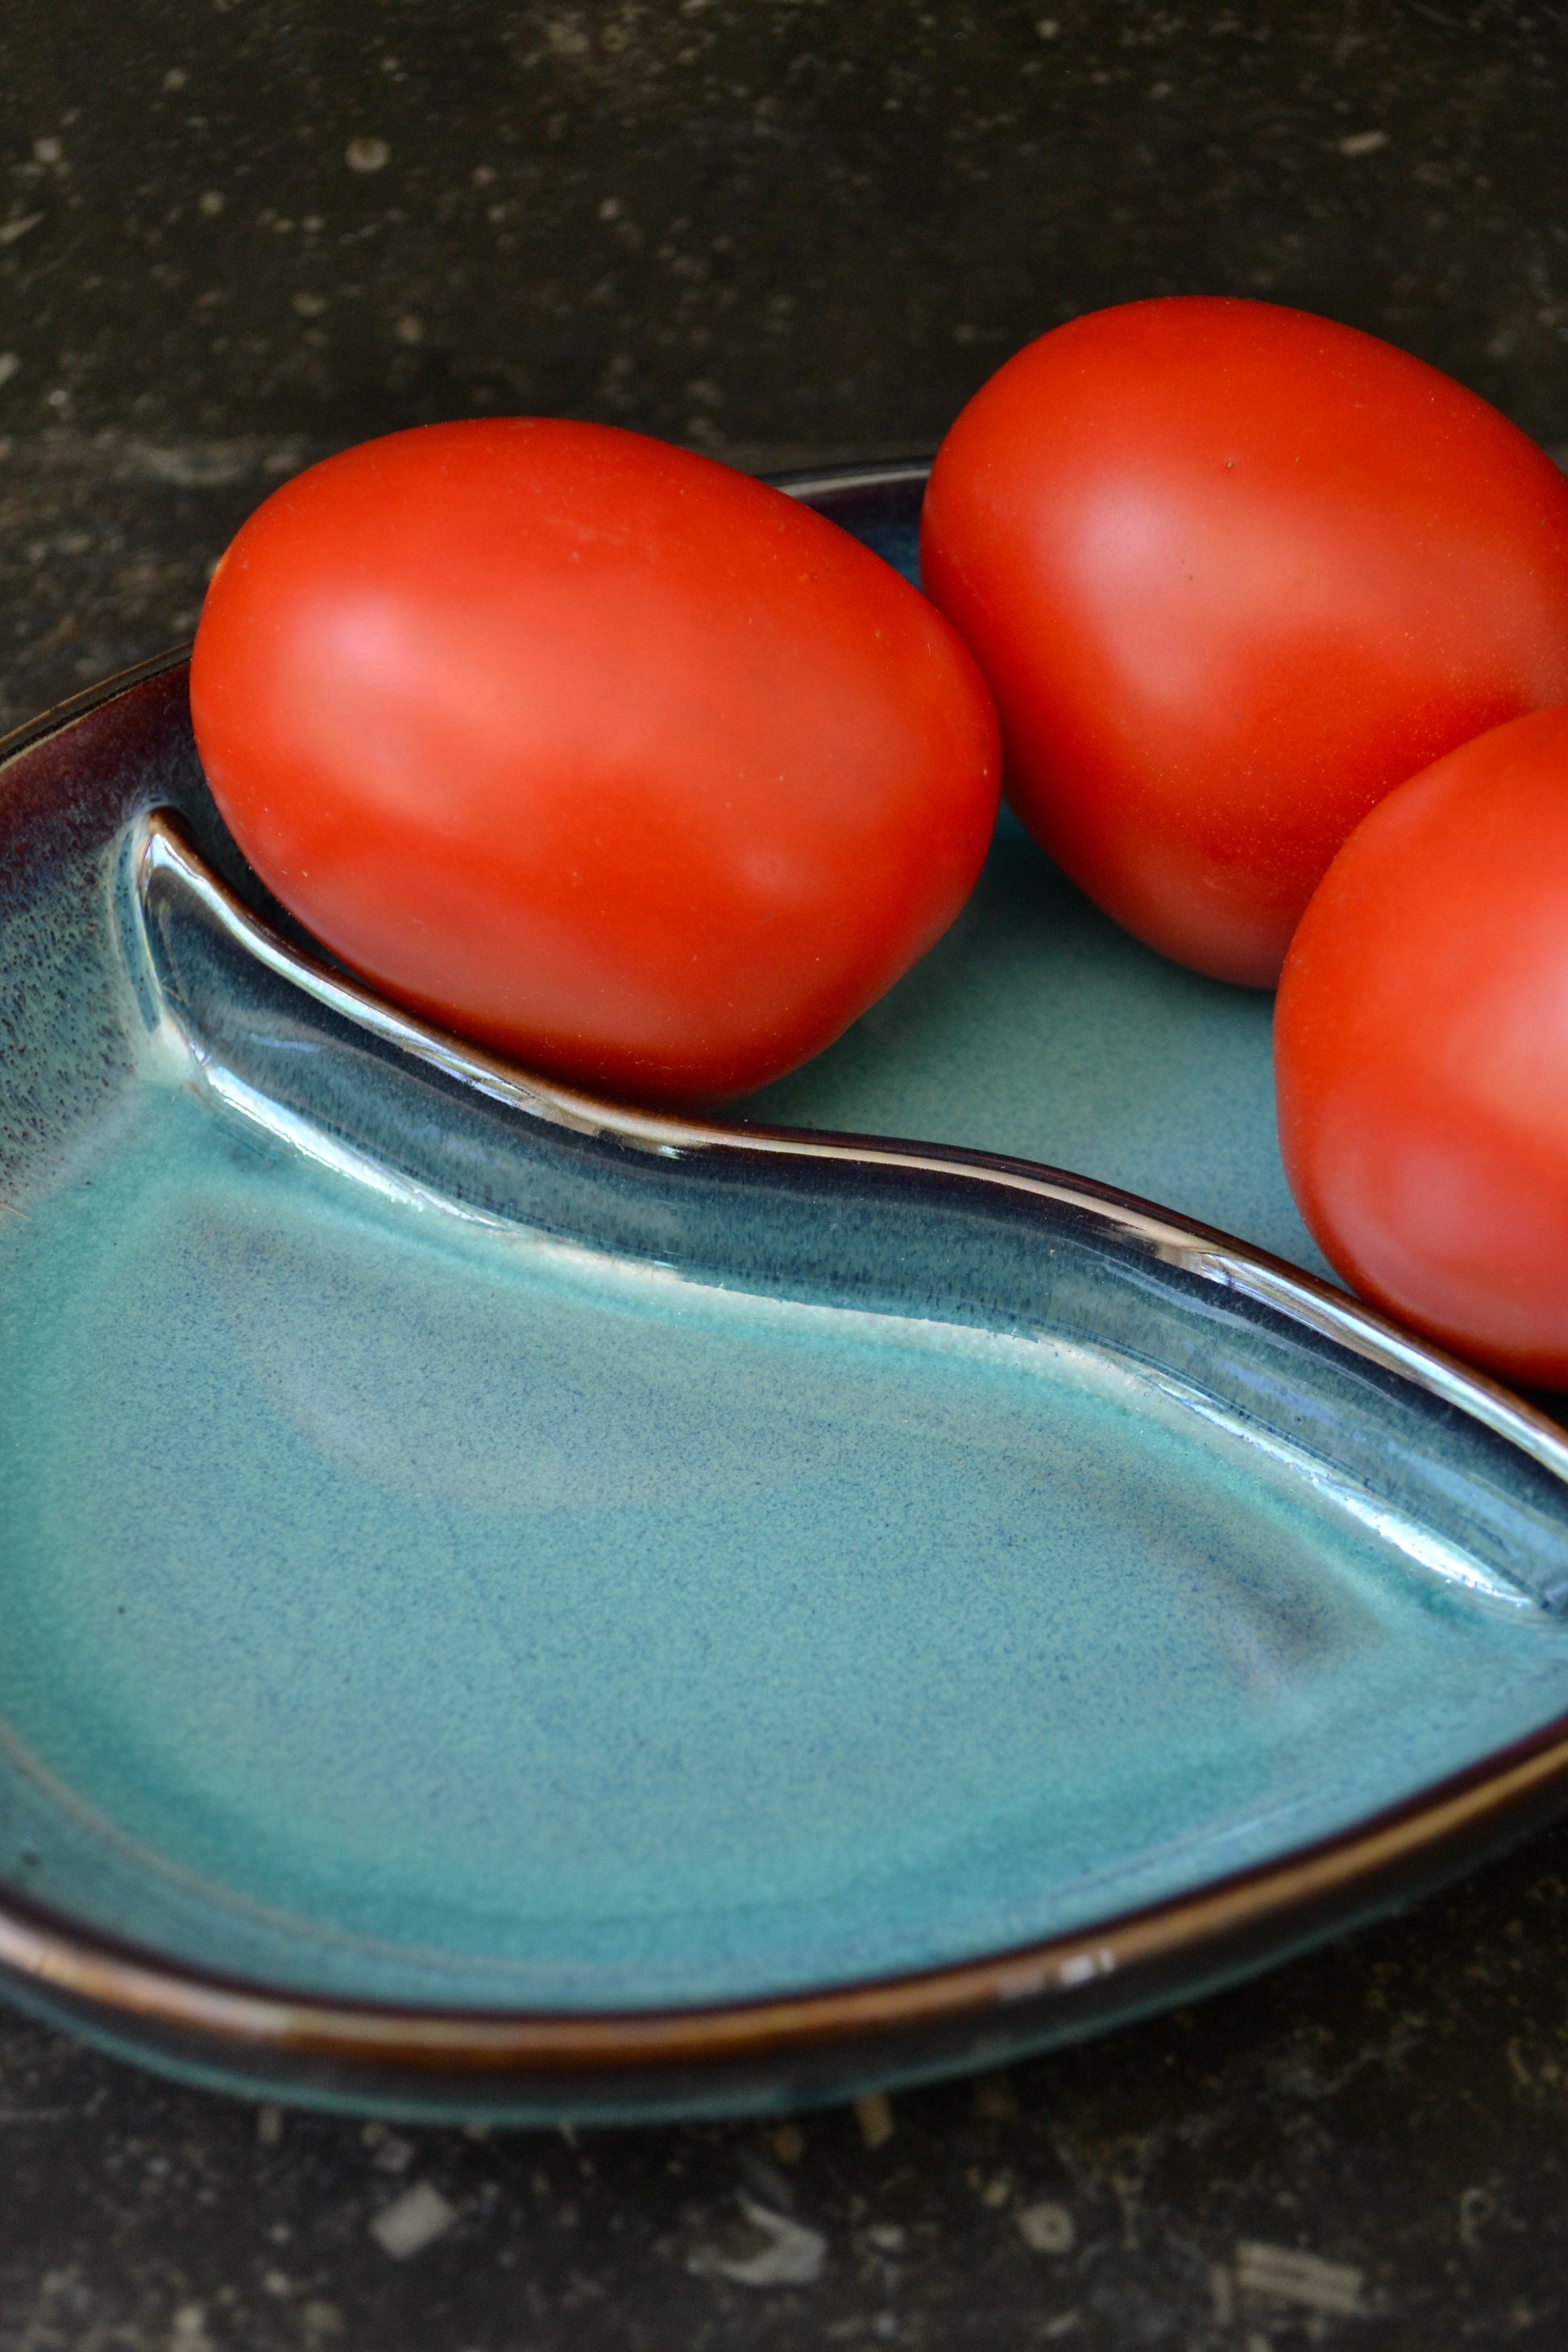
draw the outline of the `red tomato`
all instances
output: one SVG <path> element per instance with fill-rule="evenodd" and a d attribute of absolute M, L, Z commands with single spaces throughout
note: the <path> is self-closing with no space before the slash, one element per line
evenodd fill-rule
<path fill-rule="evenodd" d="M 1568 485 L 1541 451 L 1483 402 L 1418 361 L 1345 326 L 1239 299 L 1176 299 L 1139 303 L 1082 318 L 1043 337 L 1005 365 L 963 412 L 941 449 L 931 481 L 921 536 L 924 585 L 980 660 L 1002 713 L 1008 797 L 1047 851 L 1114 918 L 1163 953 L 1225 980 L 1272 985 L 1297 920 L 1337 847 L 1386 791 L 1484 729 L 1568 698 Z"/>
<path fill-rule="evenodd" d="M 1303 919 L 1287 960 L 1276 1012 L 1276 1057 L 1280 1136 L 1287 1173 L 1303 1216 L 1328 1257 L 1357 1289 L 1460 1353 L 1525 1383 L 1568 1388 L 1568 709 L 1531 715 L 1482 736 L 1402 785 L 1368 816 L 1338 855 Z"/>
<path fill-rule="evenodd" d="M 347 963 L 416 1012 L 542 1069 L 645 1098 L 724 1097 L 758 1087 L 825 1047 L 936 940 L 973 887 L 994 820 L 1000 768 L 994 716 L 973 662 L 926 600 L 842 530 L 774 490 L 710 461 L 611 427 L 510 419 L 423 427 L 370 443 L 313 467 L 276 492 L 244 526 L 214 578 L 200 623 L 190 678 L 196 741 L 216 800 L 247 857 L 280 900 Z"/>

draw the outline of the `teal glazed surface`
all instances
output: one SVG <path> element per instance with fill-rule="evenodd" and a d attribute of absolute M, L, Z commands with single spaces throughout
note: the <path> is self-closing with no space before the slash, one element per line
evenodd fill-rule
<path fill-rule="evenodd" d="M 185 1973 L 348 2003 L 592 2017 L 811 1997 L 1037 1946 L 1265 1869 L 1468 1773 L 1568 1715 L 1568 1525 L 1562 1438 L 1182 1217 L 1316 1266 L 1273 1149 L 1266 1001 L 1179 973 L 1110 929 L 1005 824 L 977 900 L 937 953 L 823 1059 L 745 1108 L 768 1125 L 903 1136 L 1082 1169 L 1087 1186 L 1003 1165 L 600 1117 L 382 1014 L 266 935 L 147 808 L 174 803 L 217 862 L 226 856 L 174 721 L 128 753 L 109 704 L 0 774 L 7 855 L 0 917 L 0 1887 L 24 1912 Z M 617 2092 L 616 2112 L 724 2105 L 739 2092 Z M 985 2029 L 987 2054 L 1070 2031 L 1031 2011 Z M 833 2088 L 920 2070 L 928 2058 L 860 2053 Z M 237 2082 L 247 2068 L 216 2044 L 163 2062 Z M 592 2106 L 534 2084 L 510 2108 L 531 2116 Z M 910 495 L 866 530 L 907 556 Z M 1201 1950 L 1168 1998 L 1238 1964 Z M 1096 1185 L 1168 1199 L 1164 1222 Z"/>
<path fill-rule="evenodd" d="M 1398 1798 L 1568 1701 L 1568 1627 L 1413 1532 L 1402 1552 L 1352 1504 L 1087 1344 L 717 1283 L 394 1196 L 166 1083 L 148 1088 L 106 1157 L 7 1230 L 1 1701 L 46 1900 L 196 1960 L 310 1990 L 560 2009 L 733 2000 L 953 1962 L 1169 1895 L 1193 1871 L 1238 1868 Z"/>
<path fill-rule="evenodd" d="M 1287 1186 L 1275 1137 L 1270 996 L 1208 980 L 1166 962 L 1110 921 L 1047 862 L 1009 812 L 1004 811 L 983 880 L 956 925 L 917 970 L 821 1057 L 752 1099 L 748 1113 L 773 1123 L 908 1137 L 978 1148 L 1090 1173 L 1139 1196 L 1161 1201 L 1328 1279 L 1336 1279 L 1301 1222 Z"/>

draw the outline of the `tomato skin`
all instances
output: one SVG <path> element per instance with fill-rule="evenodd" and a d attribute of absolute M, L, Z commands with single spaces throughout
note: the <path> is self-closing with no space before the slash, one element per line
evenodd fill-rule
<path fill-rule="evenodd" d="M 922 522 L 922 583 L 974 652 L 1002 713 L 1008 799 L 1047 851 L 1109 914 L 1165 955 L 1233 982 L 1271 986 L 1300 915 L 1339 845 L 1384 793 L 1478 732 L 1568 698 L 1568 481 L 1526 437 L 1479 398 L 1419 361 L 1358 331 L 1300 312 L 1244 300 L 1173 297 L 1091 314 L 1047 334 L 1007 362 L 960 415 L 935 460 Z"/>
<path fill-rule="evenodd" d="M 780 493 L 710 461 L 615 428 L 522 418 L 421 427 L 370 443 L 314 467 L 274 493 L 242 529 L 212 582 L 195 646 L 190 688 L 197 747 L 218 805 L 245 855 L 279 898 L 340 957 L 398 1003 L 537 1068 L 647 1100 L 725 1098 L 765 1083 L 826 1046 L 936 940 L 972 889 L 994 824 L 1000 766 L 994 712 L 973 660 L 926 600 L 846 533 Z"/>
<path fill-rule="evenodd" d="M 1307 911 L 1289 953 L 1276 1007 L 1275 1044 L 1279 1133 L 1287 1175 L 1303 1217 L 1329 1259 L 1356 1289 L 1458 1353 L 1525 1384 L 1568 1388 L 1568 709 L 1521 718 L 1464 746 L 1389 795 L 1342 847 Z"/>

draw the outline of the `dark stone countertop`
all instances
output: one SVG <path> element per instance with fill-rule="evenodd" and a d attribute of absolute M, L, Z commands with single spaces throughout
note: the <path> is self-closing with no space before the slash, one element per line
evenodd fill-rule
<path fill-rule="evenodd" d="M 923 7 L 884 0 L 395 0 L 53 1 L 0 20 L 0 726 L 190 631 L 211 562 L 271 483 L 325 449 L 413 421 L 521 408 L 620 420 L 757 467 L 930 448 L 971 389 L 1026 337 L 1080 310 L 1152 291 L 1229 290 L 1312 307 L 1387 335 L 1469 382 L 1548 445 L 1568 444 L 1568 193 L 1560 158 L 1568 17 L 1557 5 L 1240 5 L 1186 13 L 1127 0 Z M 1568 2343 L 1568 1828 L 1409 1915 L 1188 2011 L 996 2076 L 794 2122 L 581 2136 L 381 2129 L 180 2091 L 0 2016 L 0 2352 L 663 2352 L 899 2344 L 950 2352 L 1170 2345 L 1225 2352 L 1326 2342 L 1384 2352 Z M 723 2271 L 765 2246 L 746 2200 L 821 2240 L 813 2284 L 746 2286 Z M 420 2183 L 437 2234 L 400 2258 L 372 2225 Z"/>

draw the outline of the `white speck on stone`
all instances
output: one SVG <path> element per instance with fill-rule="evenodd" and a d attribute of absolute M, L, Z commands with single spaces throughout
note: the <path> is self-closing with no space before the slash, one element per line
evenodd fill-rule
<path fill-rule="evenodd" d="M 43 221 L 46 216 L 42 211 L 13 218 L 0 224 L 0 247 L 6 247 L 19 240 Z"/>
<path fill-rule="evenodd" d="M 1459 2234 L 1462 2243 L 1472 2252 L 1479 2245 L 1481 2232 L 1495 2212 L 1495 2200 L 1485 2189 L 1476 2187 L 1464 2189 L 1459 2200 Z"/>
<path fill-rule="evenodd" d="M 42 164 L 58 165 L 63 158 L 63 144 L 58 139 L 51 136 L 37 138 L 33 143 L 33 152 L 35 160 Z"/>
<path fill-rule="evenodd" d="M 614 197 L 606 197 L 601 201 L 598 206 L 598 217 L 605 221 L 614 221 L 621 216 L 622 209 L 621 201 Z"/>
<path fill-rule="evenodd" d="M 1338 151 L 1344 157 L 1354 159 L 1378 152 L 1389 144 L 1388 133 L 1381 131 L 1369 131 L 1345 136 L 1337 142 Z"/>
<path fill-rule="evenodd" d="M 378 137 L 360 135 L 351 140 L 344 150 L 344 160 L 351 170 L 362 173 L 373 173 L 384 168 L 392 157 L 389 143 Z"/>
<path fill-rule="evenodd" d="M 170 2352 L 212 2352 L 212 2343 L 206 2328 L 205 2306 L 198 2303 L 189 2303 L 178 2306 L 174 2312 L 169 2340 Z"/>
<path fill-rule="evenodd" d="M 1035 29 L 1038 37 L 1044 41 L 1053 41 L 1058 37 L 1061 28 L 1059 21 L 1053 18 L 1044 17 L 1036 22 Z"/>
<path fill-rule="evenodd" d="M 1016 2216 L 1017 2227 L 1026 2244 L 1035 2252 L 1053 2255 L 1065 2253 L 1071 2250 L 1077 2237 L 1073 2217 L 1067 2208 L 1055 2201 L 1041 2200 L 1024 2207 Z"/>
<path fill-rule="evenodd" d="M 405 314 L 395 320 L 393 331 L 395 339 L 404 345 L 416 346 L 422 342 L 425 336 L 424 322 L 415 314 Z"/>
<path fill-rule="evenodd" d="M 284 2122 L 281 2109 L 275 2104 L 265 2104 L 258 2108 L 257 2117 L 257 2136 L 260 2146 L 272 2148 L 279 2144 L 283 2137 Z"/>
<path fill-rule="evenodd" d="M 1240 2294 L 1338 2316 L 1365 2315 L 1362 2294 L 1363 2272 L 1357 2266 L 1331 2262 L 1312 2253 L 1259 2242 L 1241 2242 L 1236 2249 L 1235 2281 Z"/>
<path fill-rule="evenodd" d="M 431 2183 L 421 2181 L 411 2186 L 383 2210 L 370 2224 L 371 2233 L 387 2254 L 396 2260 L 407 2260 L 447 2233 L 458 2220 L 456 2210 Z"/>
<path fill-rule="evenodd" d="M 373 2162 L 376 2169 L 392 2174 L 400 2174 L 405 2171 L 414 2161 L 416 2151 L 413 2143 L 400 2135 L 389 2131 L 374 2150 Z"/>
<path fill-rule="evenodd" d="M 854 2111 L 863 2140 L 868 2148 L 875 2149 L 882 2146 L 894 2136 L 895 2125 L 891 2105 L 886 2093 L 873 2092 L 857 2098 L 854 2103 Z"/>
<path fill-rule="evenodd" d="M 20 372 L 21 361 L 16 353 L 9 352 L 0 352 L 0 387 L 5 385 Z"/>
<path fill-rule="evenodd" d="M 313 318 L 322 315 L 328 308 L 327 299 L 315 291 L 301 290 L 295 293 L 291 299 L 291 306 L 298 315 L 307 318 Z"/>
<path fill-rule="evenodd" d="M 220 191 L 209 190 L 203 193 L 197 200 L 197 209 L 203 215 L 209 217 L 216 216 L 225 209 L 226 198 Z"/>
<path fill-rule="evenodd" d="M 189 77 L 185 69 L 176 67 L 167 70 L 163 79 L 162 86 L 164 91 L 172 92 L 180 90 L 187 85 Z"/>
<path fill-rule="evenodd" d="M 821 2273 L 827 2245 L 824 2234 L 764 2206 L 742 2191 L 739 2201 L 749 2222 L 769 2241 L 761 2252 L 743 2259 L 726 2259 L 710 2249 L 700 2250 L 691 2257 L 689 2266 L 697 2274 L 719 2275 L 736 2284 L 760 2289 L 782 2286 L 801 2287 L 815 2284 Z"/>
<path fill-rule="evenodd" d="M 867 2231 L 868 2242 L 880 2252 L 893 2253 L 901 2252 L 906 2242 L 906 2231 L 900 2224 L 887 2223 L 872 2225 Z"/>

